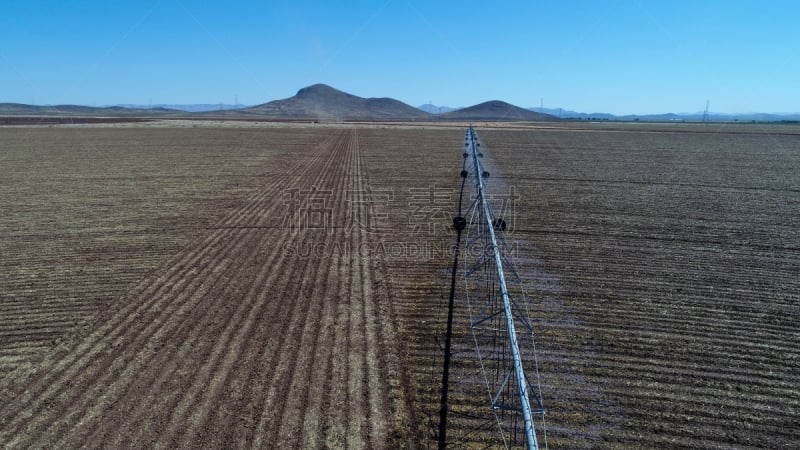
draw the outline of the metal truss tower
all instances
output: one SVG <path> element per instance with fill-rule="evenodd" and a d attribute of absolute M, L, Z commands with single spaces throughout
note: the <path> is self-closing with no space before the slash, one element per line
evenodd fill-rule
<path fill-rule="evenodd" d="M 461 174 L 469 184 L 474 184 L 474 199 L 463 217 L 457 217 L 453 223 L 460 222 L 467 235 L 464 251 L 467 260 L 464 271 L 464 295 L 469 312 L 471 329 L 490 403 L 503 442 L 508 448 L 519 434 L 523 434 L 528 449 L 539 449 L 537 431 L 546 440 L 544 409 L 539 387 L 533 331 L 527 312 L 519 306 L 526 306 L 522 282 L 509 259 L 511 250 L 504 238 L 507 225 L 505 219 L 496 216 L 490 205 L 486 182 L 490 175 L 482 163 L 483 156 L 477 134 L 470 126 L 465 135 L 464 164 Z M 536 376 L 536 389 L 528 377 L 531 372 Z"/>

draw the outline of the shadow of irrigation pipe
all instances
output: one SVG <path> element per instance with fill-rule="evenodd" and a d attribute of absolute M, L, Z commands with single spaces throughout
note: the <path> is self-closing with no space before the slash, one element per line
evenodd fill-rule
<path fill-rule="evenodd" d="M 444 358 L 442 373 L 442 383 L 440 403 L 440 414 L 438 440 L 438 448 L 442 450 L 447 447 L 447 439 L 446 435 L 447 429 L 448 403 L 449 381 L 449 372 L 451 356 L 451 347 L 454 303 L 457 271 L 458 273 L 458 262 L 460 250 L 461 234 L 466 226 L 466 222 L 465 218 L 461 216 L 461 206 L 467 173 L 463 170 L 461 174 L 462 180 L 458 206 L 458 214 L 453 220 L 453 225 L 457 233 L 452 270 L 450 292 L 448 306 L 448 315 L 445 339 Z"/>

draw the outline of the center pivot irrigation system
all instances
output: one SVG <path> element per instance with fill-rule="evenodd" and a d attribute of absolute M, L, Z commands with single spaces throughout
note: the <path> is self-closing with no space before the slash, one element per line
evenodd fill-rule
<path fill-rule="evenodd" d="M 480 366 L 480 380 L 485 386 L 492 413 L 496 423 L 496 429 L 506 447 L 510 447 L 523 438 L 528 449 L 539 449 L 539 436 L 547 447 L 543 402 L 541 397 L 533 330 L 528 318 L 530 316 L 523 283 L 509 259 L 513 250 L 505 240 L 507 221 L 501 217 L 496 216 L 490 204 L 493 197 L 488 191 L 487 180 L 490 175 L 482 161 L 481 145 L 474 129 L 470 127 L 466 130 L 463 167 L 461 174 L 463 180 L 457 215 L 453 220 L 460 244 L 462 229 L 466 234 L 464 248 L 456 251 L 466 253 L 466 261 L 463 270 L 463 296 L 469 312 L 470 327 Z M 474 198 L 465 214 L 461 215 L 461 203 L 465 186 L 474 185 Z M 530 374 L 535 375 L 535 386 L 529 379 Z M 455 277 L 458 255 L 453 269 Z M 502 213 L 514 213 L 500 208 Z M 441 415 L 446 422 L 446 411 Z"/>

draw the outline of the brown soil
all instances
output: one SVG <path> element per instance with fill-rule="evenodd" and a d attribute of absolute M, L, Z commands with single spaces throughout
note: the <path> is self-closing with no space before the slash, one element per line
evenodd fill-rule
<path fill-rule="evenodd" d="M 158 119 L 115 117 L 63 117 L 43 116 L 39 117 L 25 116 L 14 116 L 12 117 L 0 117 L 0 125 L 44 125 L 67 124 L 106 124 L 129 123 L 138 123 L 154 121 Z"/>
<path fill-rule="evenodd" d="M 142 447 L 383 448 L 436 446 L 443 345 L 453 233 L 449 226 L 457 198 L 464 128 L 365 127 L 155 128 L 144 125 L 128 128 L 0 128 L 0 209 L 0 442 L 9 447 Z M 506 215 L 517 268 L 525 282 L 537 343 L 550 446 L 557 448 L 764 447 L 789 448 L 800 439 L 800 370 L 799 299 L 800 143 L 796 134 L 763 132 L 746 127 L 720 131 L 649 126 L 645 130 L 583 125 L 574 130 L 564 124 L 548 129 L 479 129 L 496 193 L 513 192 L 517 202 Z M 462 303 L 456 316 L 449 439 L 452 447 L 496 446 L 483 392 L 472 383 L 473 353 Z"/>
<path fill-rule="evenodd" d="M 3 385 L 2 440 L 13 446 L 85 447 L 155 446 L 220 447 L 234 445 L 293 448 L 388 447 L 408 443 L 408 432 L 401 422 L 406 415 L 400 390 L 387 381 L 397 370 L 392 305 L 388 302 L 385 270 L 377 260 L 346 251 L 317 257 L 303 254 L 303 243 L 329 248 L 340 242 L 368 248 L 369 234 L 352 220 L 366 223 L 374 213 L 368 207 L 368 178 L 356 130 L 326 133 L 321 142 L 295 156 L 303 161 L 262 179 L 263 185 L 175 254 L 137 282 L 128 286 L 115 302 L 84 311 L 53 295 L 60 306 L 42 305 L 38 314 L 22 309 L 11 318 L 15 329 L 37 331 L 39 317 L 66 314 L 76 317 L 68 323 L 57 322 L 50 328 L 53 334 L 64 333 L 56 347 L 30 359 L 7 374 Z M 316 189 L 331 214 L 323 224 L 287 223 L 286 195 L 313 196 Z M 75 331 L 82 314 L 94 319 Z M 8 358 L 8 368 L 21 361 Z M 19 299 L 13 295 L 4 305 Z"/>

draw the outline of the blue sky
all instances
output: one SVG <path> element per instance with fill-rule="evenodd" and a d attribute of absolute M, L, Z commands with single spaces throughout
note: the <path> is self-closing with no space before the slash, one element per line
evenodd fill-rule
<path fill-rule="evenodd" d="M 708 98 L 713 112 L 800 112 L 800 1 L 508 1 L 504 2 L 395 0 L 335 2 L 329 1 L 206 1 L 184 0 L 90 1 L 0 0 L 0 102 L 103 105 L 125 103 L 231 103 L 256 104 L 293 95 L 300 87 L 321 82 L 363 97 L 390 96 L 415 106 L 431 101 L 437 105 L 466 106 L 497 98 L 525 107 L 560 107 L 583 112 L 646 113 L 702 111 Z"/>

